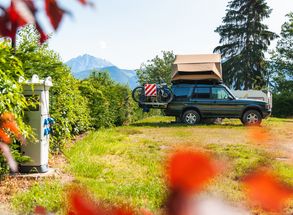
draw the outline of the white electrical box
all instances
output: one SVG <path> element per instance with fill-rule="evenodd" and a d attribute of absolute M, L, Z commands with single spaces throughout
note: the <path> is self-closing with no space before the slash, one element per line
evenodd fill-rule
<path fill-rule="evenodd" d="M 36 139 L 33 141 L 28 141 L 26 145 L 21 145 L 21 150 L 22 154 L 31 158 L 31 162 L 26 163 L 20 165 L 20 172 L 25 173 L 32 173 L 34 172 L 43 173 L 48 171 L 49 140 L 50 132 L 51 130 L 50 125 L 52 120 L 49 114 L 49 88 L 53 86 L 51 78 L 49 77 L 43 80 L 39 80 L 39 78 L 37 75 L 33 75 L 32 79 L 27 81 L 21 80 L 19 81 L 23 83 L 24 95 L 27 99 L 37 100 L 38 104 L 34 107 L 29 108 L 29 110 L 25 111 L 25 116 L 28 122 L 35 134 Z"/>

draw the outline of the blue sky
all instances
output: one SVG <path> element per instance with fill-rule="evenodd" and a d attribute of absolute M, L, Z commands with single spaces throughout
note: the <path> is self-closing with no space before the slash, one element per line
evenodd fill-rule
<path fill-rule="evenodd" d="M 225 15 L 225 11 L 228 0 L 91 0 L 96 4 L 96 8 L 84 7 L 72 0 L 68 6 L 68 1 L 60 1 L 64 7 L 72 11 L 74 17 L 67 16 L 63 21 L 58 32 L 53 33 L 52 38 L 49 43 L 51 48 L 59 52 L 64 61 L 85 53 L 93 55 L 97 57 L 103 58 L 122 68 L 134 69 L 139 68 L 140 64 L 145 61 L 152 58 L 162 50 L 173 50 L 175 54 L 212 53 L 214 47 L 218 45 L 219 36 L 213 31 L 217 26 L 221 24 L 222 17 Z M 293 11 L 293 0 L 267 0 L 268 4 L 273 10 L 270 18 L 266 22 L 272 31 L 279 33 L 280 27 L 285 20 L 285 16 L 289 11 Z M 48 26 L 44 20 L 43 25 Z M 52 28 L 47 30 L 52 33 Z"/>

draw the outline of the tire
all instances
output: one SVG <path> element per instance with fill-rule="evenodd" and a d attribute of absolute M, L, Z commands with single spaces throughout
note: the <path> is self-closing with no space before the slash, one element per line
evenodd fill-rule
<path fill-rule="evenodd" d="M 255 110 L 247 110 L 243 115 L 242 120 L 241 118 L 241 122 L 245 125 L 250 126 L 256 125 L 260 125 L 262 121 L 262 117 L 259 111 Z"/>
<path fill-rule="evenodd" d="M 136 87 L 132 92 L 132 97 L 135 102 L 141 103 L 145 101 L 145 98 L 144 87 L 140 86 L 138 87 Z"/>
<path fill-rule="evenodd" d="M 185 112 L 184 113 L 182 117 L 182 120 L 185 124 L 192 125 L 198 124 L 200 122 L 201 118 L 198 112 L 194 110 L 189 110 Z"/>
<path fill-rule="evenodd" d="M 171 102 L 173 98 L 173 94 L 171 90 L 172 89 L 166 88 L 164 89 L 162 89 L 158 90 L 158 102 L 163 103 L 169 103 Z"/>

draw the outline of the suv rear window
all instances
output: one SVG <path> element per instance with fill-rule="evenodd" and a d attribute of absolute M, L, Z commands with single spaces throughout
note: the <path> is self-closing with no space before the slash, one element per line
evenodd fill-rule
<path fill-rule="evenodd" d="M 208 99 L 210 99 L 210 88 L 204 87 L 206 88 L 202 87 L 197 87 L 199 88 L 195 88 L 193 93 L 192 98 Z"/>
<path fill-rule="evenodd" d="M 174 94 L 177 99 L 180 98 L 187 98 L 189 96 L 190 92 L 190 90 L 193 88 L 181 87 L 175 87 L 174 86 L 173 91 Z"/>

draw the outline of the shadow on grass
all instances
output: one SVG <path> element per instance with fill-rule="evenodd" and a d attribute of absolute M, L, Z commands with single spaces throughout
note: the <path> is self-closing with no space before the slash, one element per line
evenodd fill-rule
<path fill-rule="evenodd" d="M 187 125 L 183 123 L 169 122 L 139 122 L 131 124 L 131 126 L 144 127 L 206 127 L 208 126 L 213 128 L 217 128 L 234 127 L 243 127 L 243 125 L 241 124 L 228 123 L 216 124 L 201 123 L 197 125 Z"/>

